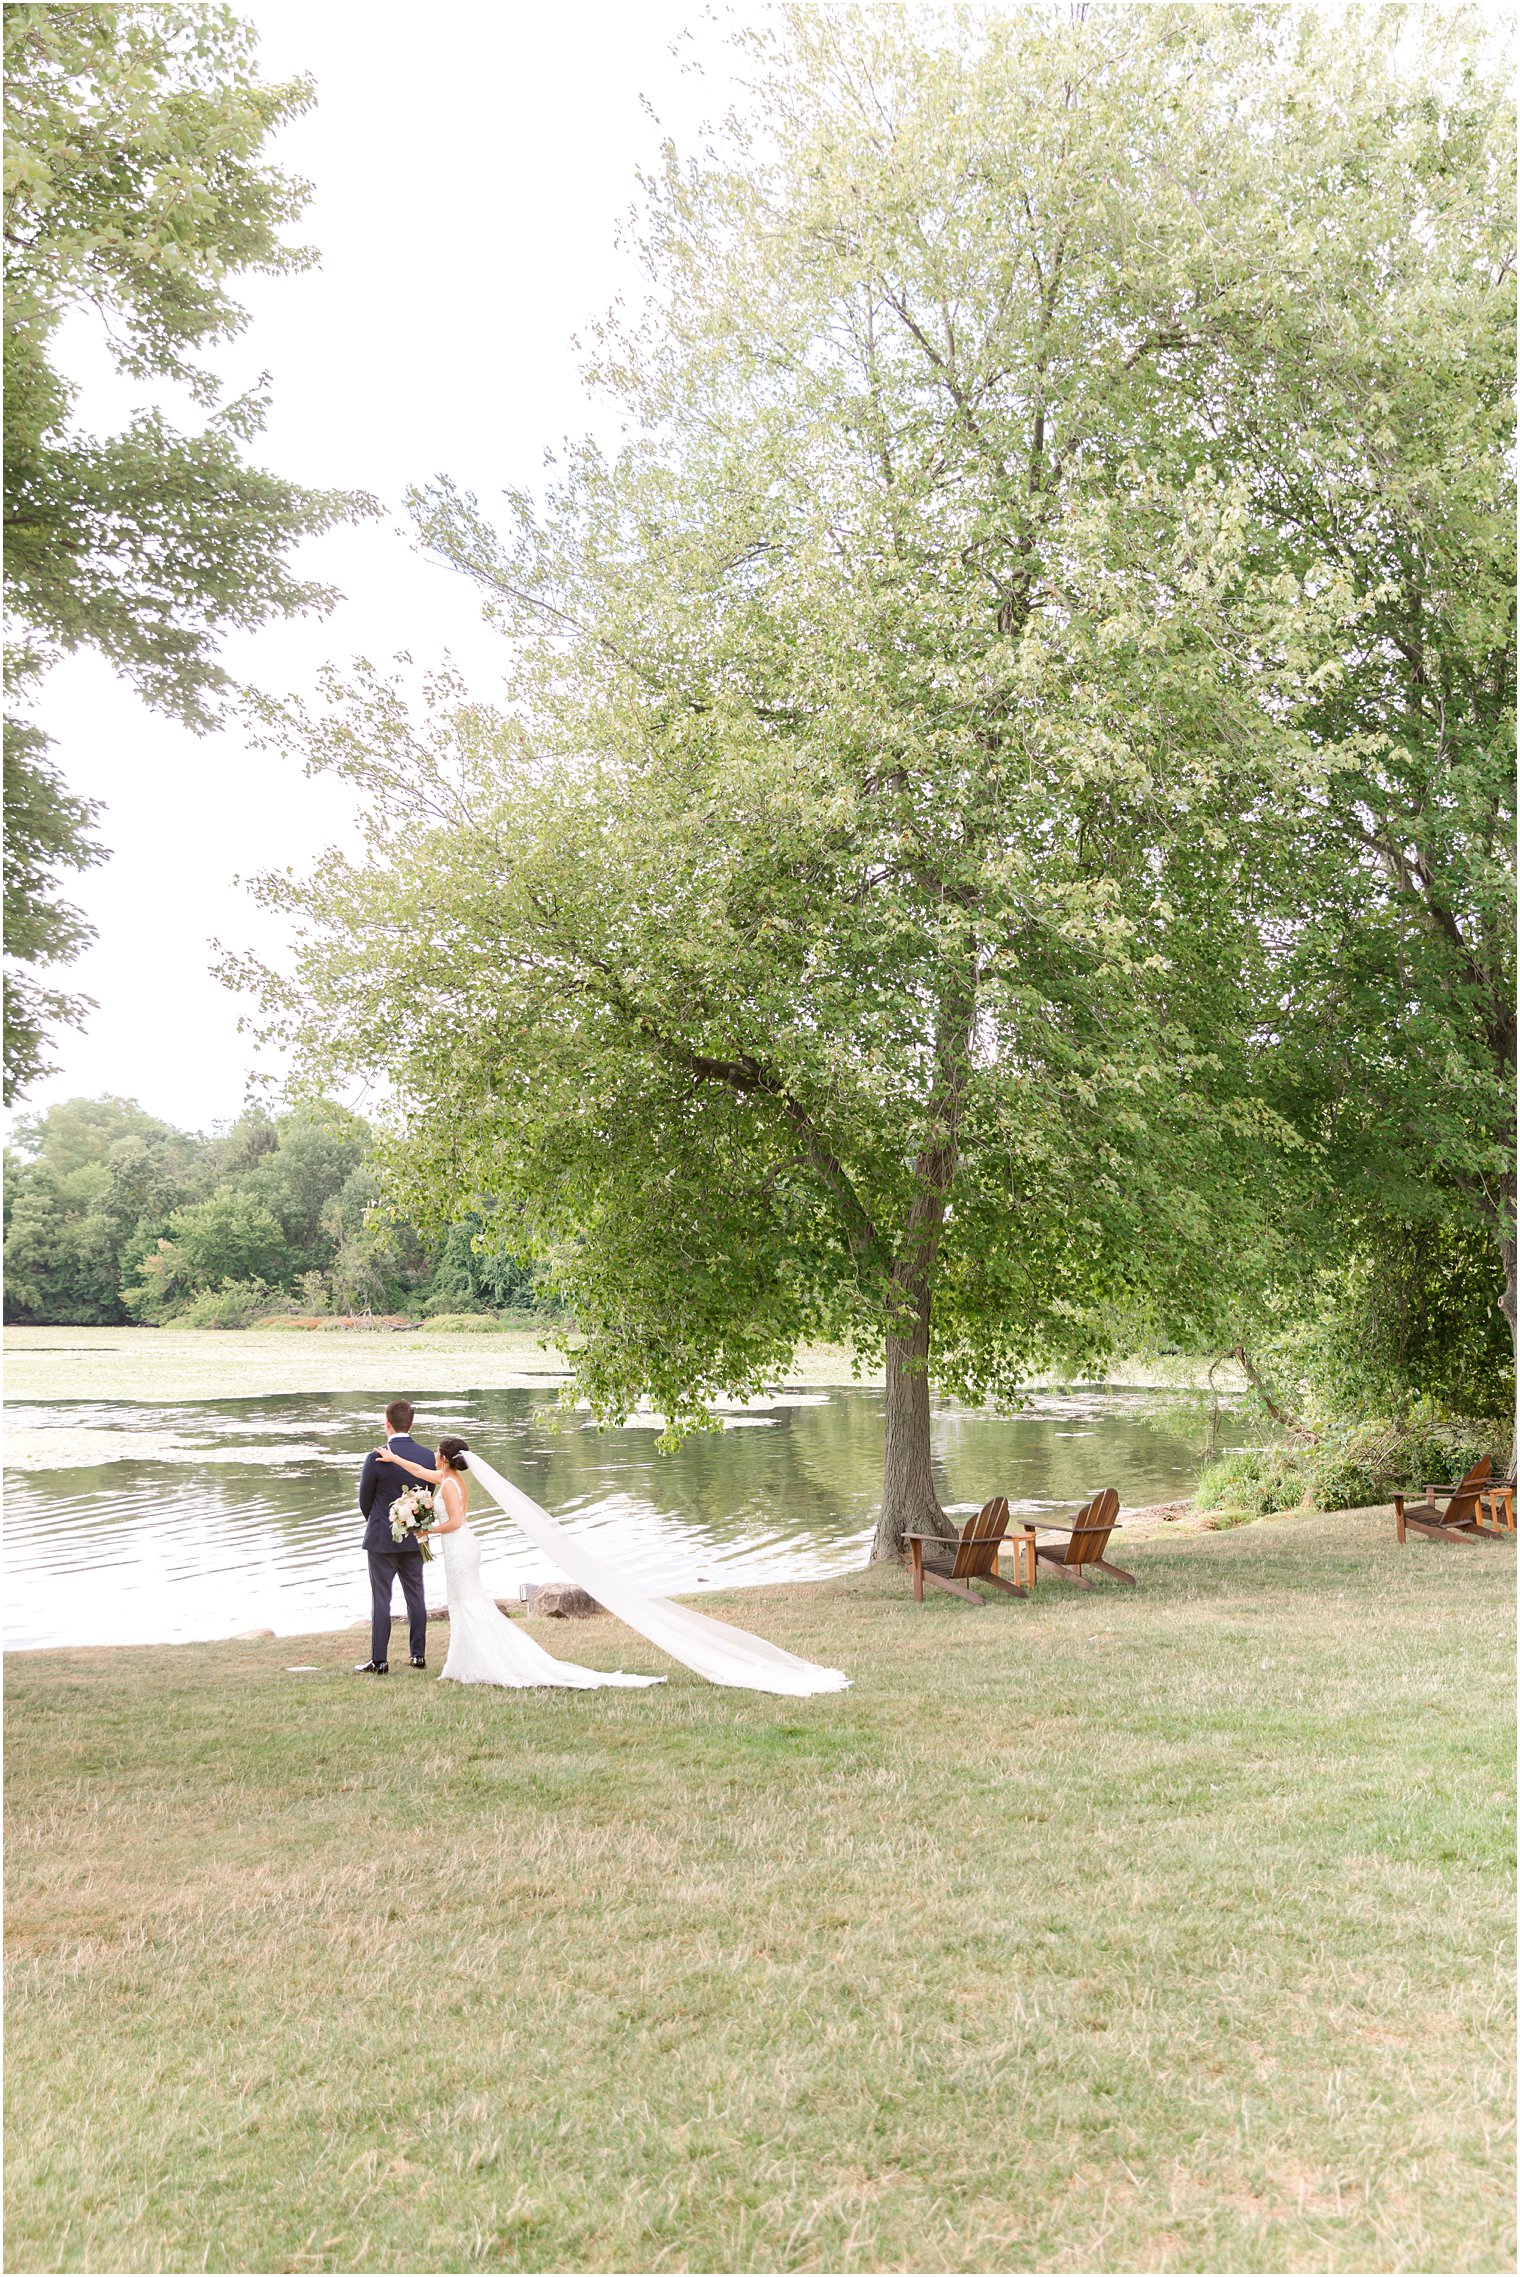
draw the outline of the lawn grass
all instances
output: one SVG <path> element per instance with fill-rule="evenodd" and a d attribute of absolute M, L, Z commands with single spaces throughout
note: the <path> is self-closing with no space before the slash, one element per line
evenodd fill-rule
<path fill-rule="evenodd" d="M 914 1603 L 896 1571 L 703 1601 L 855 1677 L 853 1691 L 802 1703 L 715 1690 L 680 1671 L 652 1694 L 508 1695 L 444 1687 L 399 1668 L 382 1684 L 349 1678 L 355 1637 L 13 1656 L 9 1663 L 9 2268 L 17 2270 L 1498 2270 L 1512 2255 L 1510 1919 L 1513 1556 L 1506 1546 L 1395 1545 L 1386 1514 L 1283 1518 L 1133 1550 L 1139 1591 L 1041 1585 L 1035 1603 Z M 608 1666 L 660 1666 L 653 1652 L 606 1620 L 553 1631 L 555 1649 Z"/>

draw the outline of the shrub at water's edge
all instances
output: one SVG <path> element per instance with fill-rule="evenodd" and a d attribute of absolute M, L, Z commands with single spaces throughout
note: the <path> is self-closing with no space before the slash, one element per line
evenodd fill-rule
<path fill-rule="evenodd" d="M 1417 1408 L 1401 1419 L 1380 1418 L 1327 1429 L 1310 1442 L 1232 1451 L 1205 1468 L 1194 1496 L 1198 1510 L 1256 1516 L 1302 1507 L 1331 1510 L 1380 1504 L 1396 1492 L 1457 1478 L 1486 1454 L 1498 1468 L 1506 1461 L 1512 1427 L 1502 1419 L 1445 1416 L 1428 1408 Z"/>
<path fill-rule="evenodd" d="M 233 1330 L 249 1328 L 259 1315 L 267 1312 L 277 1293 L 263 1280 L 238 1281 L 228 1279 L 221 1287 L 202 1291 L 174 1319 L 173 1325 L 184 1328 Z"/>
<path fill-rule="evenodd" d="M 1200 1476 L 1194 1498 L 1196 1508 L 1203 1512 L 1237 1513 L 1242 1516 L 1258 1516 L 1295 1507 L 1304 1500 L 1304 1483 L 1294 1449 L 1266 1447 L 1233 1450 L 1206 1467 Z"/>

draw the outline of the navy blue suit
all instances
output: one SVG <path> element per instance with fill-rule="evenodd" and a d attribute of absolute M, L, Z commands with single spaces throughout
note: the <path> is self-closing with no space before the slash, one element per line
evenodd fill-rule
<path fill-rule="evenodd" d="M 364 1539 L 372 1586 L 372 1661 L 388 1662 L 394 1583 L 400 1579 L 408 1616 L 411 1657 L 422 1660 L 426 1650 L 426 1616 L 421 1549 L 413 1536 L 397 1544 L 390 1531 L 390 1508 L 402 1491 L 420 1483 L 398 1465 L 380 1461 L 373 1450 L 365 1458 L 359 1489 L 359 1506 L 366 1519 Z M 395 1453 L 430 1469 L 436 1467 L 435 1454 L 405 1435 L 393 1434 L 387 1442 Z"/>

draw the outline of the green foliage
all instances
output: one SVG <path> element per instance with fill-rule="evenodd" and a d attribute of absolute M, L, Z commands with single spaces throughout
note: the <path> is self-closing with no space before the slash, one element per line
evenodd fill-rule
<path fill-rule="evenodd" d="M 44 1168 L 11 1203 L 5 1243 L 7 1317 L 44 1318 L 59 1322 L 113 1321 L 123 1317 L 118 1288 L 120 1231 L 100 1206 L 105 1173 L 89 1173 L 65 1182 Z"/>
<path fill-rule="evenodd" d="M 1392 1492 L 1460 1478 L 1478 1459 L 1487 1455 L 1501 1472 L 1513 1444 L 1513 1425 L 1499 1418 L 1448 1417 L 1428 1405 L 1395 1420 L 1373 1420 L 1327 1436 L 1310 1464 L 1313 1498 L 1323 1508 L 1337 1508 L 1386 1501 Z"/>
<path fill-rule="evenodd" d="M 1315 241 L 1317 301 L 1336 321 L 1315 322 L 1311 305 L 1284 306 L 1209 377 L 1211 413 L 1232 456 L 1251 467 L 1255 494 L 1285 563 L 1333 562 L 1354 585 L 1361 626 L 1298 714 L 1316 747 L 1335 758 L 1319 793 L 1283 816 L 1285 927 L 1276 1011 L 1275 1100 L 1319 1150 L 1341 1214 L 1335 1246 L 1364 1250 L 1380 1276 L 1477 1233 L 1490 1252 L 1512 1339 L 1515 1326 L 1515 133 L 1510 75 L 1484 66 L 1471 13 L 1423 12 L 1429 81 L 1388 79 L 1370 111 L 1364 46 L 1324 18 L 1305 18 L 1301 34 L 1323 89 L 1324 181 L 1339 186 L 1334 221 Z M 1495 1272 L 1482 1271 L 1483 1299 L 1452 1324 L 1470 1370 Z M 1445 1393 L 1421 1355 L 1410 1379 Z M 1346 1238 L 1371 1220 L 1371 1240 Z"/>
<path fill-rule="evenodd" d="M 277 1221 L 288 1251 L 315 1256 L 327 1234 L 344 1235 L 358 1213 L 378 1199 L 371 1185 L 351 1192 L 351 1182 L 364 1164 L 371 1143 L 368 1127 L 356 1116 L 329 1105 L 316 1112 L 298 1110 L 280 1119 L 275 1147 L 262 1155 L 240 1180 L 241 1190 L 260 1201 Z"/>
<path fill-rule="evenodd" d="M 18 1116 L 14 1125 L 14 1141 L 24 1153 L 42 1156 L 57 1175 L 65 1179 L 84 1168 L 112 1160 L 122 1141 L 164 1145 L 181 1153 L 190 1144 L 185 1135 L 146 1113 L 136 1102 L 104 1094 L 94 1099 L 76 1098 L 50 1106 L 44 1113 Z"/>
<path fill-rule="evenodd" d="M 16 1124 L 17 1153 L 7 1160 L 5 1317 L 63 1322 L 118 1322 L 126 1317 L 121 1291 L 139 1231 L 162 1222 L 194 1187 L 193 1144 L 127 1100 L 68 1101 Z"/>
<path fill-rule="evenodd" d="M 1333 563 L 1354 591 L 1357 631 L 1305 691 L 1294 718 L 1326 764 L 1321 780 L 1275 810 L 1279 887 L 1260 1067 L 1266 1096 L 1300 1134 L 1318 1176 L 1275 1198 L 1276 1242 L 1242 1308 L 1242 1340 L 1256 1349 L 1264 1315 L 1295 1324 L 1260 1356 L 1311 1419 L 1397 1412 L 1421 1395 L 1474 1414 L 1502 1411 L 1512 1395 L 1515 1313 L 1515 990 L 1514 135 L 1511 91 L 1471 14 L 1426 12 L 1400 71 L 1388 73 L 1387 20 L 1288 18 L 1321 139 L 1316 179 L 1305 178 L 1284 251 L 1313 268 L 1316 294 L 1282 293 L 1267 271 L 1257 310 L 1235 326 L 1227 353 L 1176 367 L 1184 393 L 1206 402 L 1221 453 L 1245 478 L 1261 543 L 1293 574 Z M 1311 248 L 1298 229 L 1322 214 Z"/>
<path fill-rule="evenodd" d="M 176 1319 L 177 1325 L 189 1328 L 232 1330 L 246 1329 L 262 1313 L 267 1311 L 273 1292 L 265 1282 L 256 1279 L 239 1281 L 229 1279 L 216 1289 L 203 1289 Z"/>
<path fill-rule="evenodd" d="M 266 84 L 256 74 L 253 31 L 225 8 L 20 1 L 5 8 L 5 604 L 11 628 L 7 688 L 28 682 L 59 652 L 93 647 L 155 707 L 200 728 L 217 718 L 229 682 L 215 655 L 222 628 L 332 605 L 332 590 L 296 575 L 288 557 L 301 538 L 375 508 L 361 496 L 306 489 L 248 464 L 245 453 L 266 415 L 261 392 L 218 406 L 219 386 L 201 351 L 242 329 L 247 315 L 226 289 L 236 274 L 299 269 L 313 257 L 281 235 L 305 202 L 306 186 L 261 160 L 266 139 L 310 101 L 309 83 Z M 56 872 L 101 858 L 88 832 L 95 808 L 65 792 L 37 728 L 21 721 L 6 723 L 6 950 L 18 968 L 7 979 L 6 1101 L 47 1070 L 46 1032 L 58 1019 L 79 1019 L 85 1003 L 43 986 L 30 968 L 69 961 L 90 931 L 55 894 Z M 83 434 L 72 420 L 77 390 L 55 360 L 59 326 L 80 310 L 100 322 L 117 368 L 133 378 L 177 381 L 211 412 L 199 434 L 178 434 L 159 410 L 139 410 L 116 436 Z"/>
<path fill-rule="evenodd" d="M 1417 1490 L 1428 1482 L 1454 1482 L 1485 1454 L 1502 1469 L 1514 1439 L 1511 1426 L 1503 1420 L 1446 1415 L 1428 1402 L 1395 1419 L 1381 1418 L 1329 1429 L 1312 1441 L 1233 1451 L 1204 1469 L 1194 1495 L 1198 1509 L 1256 1516 L 1306 1506 L 1329 1511 L 1385 1503 L 1395 1491 Z"/>
<path fill-rule="evenodd" d="M 152 1252 L 143 1259 L 139 1283 L 124 1293 L 132 1313 L 147 1321 L 160 1321 L 183 1308 L 188 1297 L 238 1282 L 257 1286 L 267 1307 L 269 1289 L 279 1283 L 289 1262 L 289 1249 L 280 1223 L 248 1188 L 223 1188 L 202 1202 L 176 1212 Z"/>
<path fill-rule="evenodd" d="M 531 1310 L 544 1301 L 540 1275 L 518 1262 L 491 1239 L 485 1217 L 474 1210 L 447 1230 L 433 1272 L 428 1309 L 463 1315 Z"/>
<path fill-rule="evenodd" d="M 1514 1345 L 1502 1311 L 1503 1274 L 1490 1233 L 1465 1211 L 1450 1210 L 1444 1219 L 1421 1225 L 1386 1223 L 1363 1228 L 1363 1245 L 1339 1265 L 1326 1267 L 1293 1290 L 1289 1325 L 1262 1339 L 1262 1358 L 1296 1413 L 1315 1423 L 1337 1424 L 1370 1414 L 1402 1414 L 1422 1404 L 1449 1414 L 1492 1416 L 1514 1406 Z"/>
<path fill-rule="evenodd" d="M 371 1138 L 365 1124 L 343 1110 L 327 1107 L 272 1119 L 259 1113 L 243 1117 L 212 1154 L 216 1188 L 203 1200 L 175 1214 L 142 1262 L 137 1283 L 124 1294 L 136 1317 L 158 1321 L 179 1312 L 192 1295 L 231 1283 L 257 1283 L 266 1290 L 306 1288 L 311 1281 L 332 1307 L 383 1305 L 396 1276 L 390 1271 L 399 1245 L 384 1224 L 369 1225 L 367 1214 L 377 1194 L 366 1160 Z"/>
<path fill-rule="evenodd" d="M 387 1203 L 372 1158 L 373 1136 L 363 1120 L 330 1102 L 275 1117 L 255 1109 L 210 1139 L 194 1138 L 151 1117 L 130 1100 L 72 1099 L 18 1120 L 6 1163 L 5 1316 L 7 1320 L 115 1324 L 126 1319 L 237 1327 L 285 1299 L 303 1302 L 311 1319 L 323 1314 L 458 1311 L 461 1260 L 470 1258 L 479 1219 L 449 1229 L 435 1251 Z M 503 1279 L 521 1312 L 534 1307 L 538 1283 L 527 1269 L 504 1268 Z"/>
<path fill-rule="evenodd" d="M 58 327 L 70 311 L 87 309 L 102 321 L 117 368 L 137 379 L 169 378 L 210 404 L 221 390 L 201 351 L 243 329 L 248 318 L 226 287 L 238 273 L 294 271 L 314 258 L 281 235 L 306 202 L 307 186 L 261 160 L 266 140 L 312 100 L 308 81 L 268 84 L 257 76 L 254 32 L 225 7 L 60 5 L 27 0 L 5 9 L 7 599 L 38 651 L 93 645 L 133 681 L 150 704 L 204 727 L 227 680 L 213 654 L 219 626 L 331 603 L 331 592 L 292 577 L 284 558 L 296 539 L 361 509 L 364 501 L 289 485 L 244 465 L 241 450 L 261 422 L 262 404 L 248 399 L 220 410 L 200 436 L 176 436 L 158 412 L 139 413 L 122 435 L 100 443 L 67 427 L 76 389 L 52 360 Z"/>
<path fill-rule="evenodd" d="M 322 1278 L 310 1281 L 310 1294 L 330 1310 L 343 1312 L 383 1310 L 397 1298 L 424 1285 L 436 1290 L 436 1268 L 409 1222 L 389 1208 L 376 1166 L 368 1159 L 369 1133 L 365 1131 L 365 1158 L 359 1159 L 321 1213 L 320 1231 L 328 1252 Z"/>
<path fill-rule="evenodd" d="M 1306 1477 L 1297 1449 L 1287 1447 L 1235 1449 L 1204 1468 L 1195 1490 L 1195 1504 L 1200 1510 L 1258 1516 L 1297 1507 L 1306 1497 Z"/>
<path fill-rule="evenodd" d="M 46 756 L 50 740 L 33 725 L 7 716 L 4 722 L 4 936 L 7 964 L 4 976 L 6 1103 L 30 1089 L 51 1067 L 45 1037 L 57 1023 L 80 1025 L 91 1001 L 47 987 L 26 969 L 71 961 L 94 935 L 77 908 L 56 896 L 60 871 L 85 869 L 105 857 L 90 834 L 98 809 L 68 792 L 61 776 Z"/>

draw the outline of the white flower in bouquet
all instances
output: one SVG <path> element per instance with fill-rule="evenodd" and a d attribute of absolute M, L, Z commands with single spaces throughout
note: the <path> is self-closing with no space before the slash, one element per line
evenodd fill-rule
<path fill-rule="evenodd" d="M 394 1541 L 400 1545 L 410 1533 L 419 1536 L 419 1548 L 424 1559 L 431 1559 L 432 1554 L 425 1530 L 433 1521 L 435 1514 L 435 1497 L 431 1487 L 418 1484 L 403 1490 L 391 1506 L 390 1529 Z"/>

